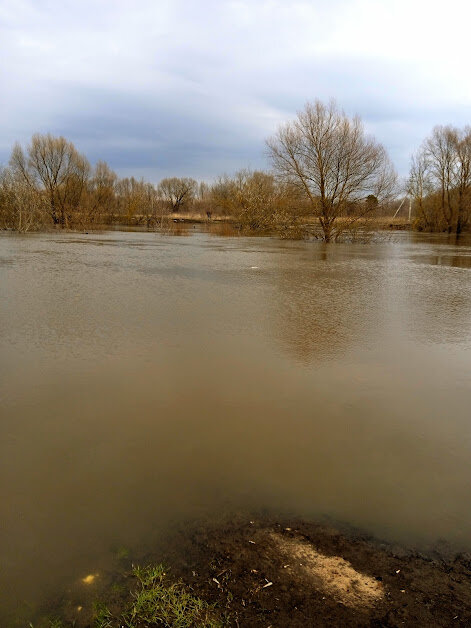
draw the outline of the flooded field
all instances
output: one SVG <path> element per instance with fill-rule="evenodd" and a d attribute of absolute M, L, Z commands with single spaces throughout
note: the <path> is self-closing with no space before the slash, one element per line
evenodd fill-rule
<path fill-rule="evenodd" d="M 221 237 L 190 229 L 186 238 L 142 233 L 0 235 L 0 455 L 1 543 L 0 606 L 5 616 L 31 609 L 44 597 L 87 572 L 117 548 L 151 545 L 167 528 L 198 517 L 215 517 L 246 510 L 260 510 L 314 519 L 324 515 L 360 528 L 381 538 L 425 549 L 438 545 L 471 550 L 471 242 L 464 239 L 459 246 L 439 237 L 430 238 L 402 233 L 379 243 L 344 245 L 281 241 L 265 238 Z"/>

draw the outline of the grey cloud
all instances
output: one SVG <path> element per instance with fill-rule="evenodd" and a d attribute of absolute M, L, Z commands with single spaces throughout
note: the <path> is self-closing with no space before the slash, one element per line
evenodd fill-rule
<path fill-rule="evenodd" d="M 152 180 L 170 174 L 209 178 L 244 166 L 266 167 L 264 139 L 273 133 L 280 122 L 292 118 L 307 100 L 335 98 L 348 114 L 359 113 L 368 129 L 386 146 L 402 175 L 407 171 L 409 156 L 435 124 L 466 124 L 470 117 L 470 97 L 451 71 L 454 56 L 436 68 L 426 54 L 434 52 L 427 45 L 406 56 L 399 38 L 378 49 L 365 44 L 365 31 L 377 43 L 386 32 L 384 22 L 367 23 L 360 43 L 354 35 L 377 5 L 365 0 L 339 0 L 328 5 L 316 0 L 287 3 L 276 0 L 228 1 L 138 0 L 132 5 L 124 0 L 76 3 L 69 0 L 4 0 L 0 7 L 0 53 L 5 61 L 0 68 L 2 95 L 0 102 L 0 163 L 6 161 L 14 140 L 26 142 L 34 131 L 59 133 L 71 139 L 93 161 L 104 159 L 122 174 L 148 175 Z M 396 13 L 407 9 L 405 0 L 397 0 Z M 439 15 L 437 8 L 427 4 L 429 15 Z M 403 17 L 391 15 L 401 26 Z"/>
<path fill-rule="evenodd" d="M 263 143 L 253 139 L 243 118 L 229 120 L 213 111 L 204 101 L 194 102 L 190 112 L 180 103 L 172 103 L 171 98 L 153 95 L 143 99 L 137 99 L 122 90 L 77 87 L 73 85 L 57 83 L 48 87 L 51 105 L 46 121 L 38 121 L 24 137 L 16 138 L 26 142 L 33 131 L 50 132 L 70 138 L 92 163 L 103 158 L 121 174 L 140 176 L 143 171 L 153 181 L 169 175 L 185 175 L 208 179 L 226 170 L 231 171 L 244 166 L 261 167 L 265 165 L 263 156 L 264 148 Z M 7 162 L 10 146 L 4 146 L 0 157 L 0 161 Z"/>

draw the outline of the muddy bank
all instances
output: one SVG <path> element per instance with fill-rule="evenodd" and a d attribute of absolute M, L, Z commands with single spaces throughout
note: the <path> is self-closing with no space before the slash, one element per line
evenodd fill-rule
<path fill-rule="evenodd" d="M 398 626 L 402 625 L 425 626 L 471 625 L 471 556 L 460 556 L 447 560 L 434 560 L 388 546 L 359 535 L 342 533 L 332 527 L 294 520 L 276 522 L 251 520 L 245 523 L 198 531 L 180 545 L 185 551 L 187 558 L 175 563 L 175 571 L 205 599 L 220 602 L 230 593 L 234 625 L 247 626 Z"/>
<path fill-rule="evenodd" d="M 462 554 L 451 558 L 431 558 L 385 544 L 353 532 L 340 531 L 334 527 L 296 520 L 275 521 L 266 519 L 245 519 L 216 525 L 199 524 L 174 533 L 163 551 L 141 554 L 138 558 L 139 564 L 166 563 L 171 580 L 181 580 L 192 594 L 215 606 L 225 625 L 254 627 L 319 626 L 471 626 L 471 555 Z M 58 605 L 50 604 L 48 617 L 61 615 L 65 625 L 94 626 L 93 605 L 98 600 L 105 602 L 114 613 L 119 614 L 134 583 L 130 571 L 135 557 L 121 556 L 115 569 L 91 575 L 88 582 L 81 580 L 67 591 Z"/>

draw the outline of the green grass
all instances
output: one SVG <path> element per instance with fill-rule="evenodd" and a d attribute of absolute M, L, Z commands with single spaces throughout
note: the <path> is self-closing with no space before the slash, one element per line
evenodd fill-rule
<path fill-rule="evenodd" d="M 162 626 L 174 628 L 189 628 L 193 627 L 210 628 L 221 628 L 227 625 L 227 619 L 221 617 L 213 606 L 193 595 L 187 587 L 181 582 L 169 582 L 165 568 L 161 565 L 156 566 L 134 567 L 133 574 L 137 580 L 137 589 L 131 593 L 131 597 L 125 608 L 119 614 L 113 614 L 104 604 L 97 605 L 95 609 L 95 628 L 144 628 L 156 626 Z"/>

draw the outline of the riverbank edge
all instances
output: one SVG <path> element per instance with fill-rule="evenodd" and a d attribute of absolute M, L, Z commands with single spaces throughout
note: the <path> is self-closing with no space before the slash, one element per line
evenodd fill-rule
<path fill-rule="evenodd" d="M 214 216 L 209 219 L 205 216 L 194 214 L 182 214 L 177 213 L 166 216 L 165 222 L 157 221 L 147 224 L 144 216 L 128 222 L 117 221 L 109 223 L 91 223 L 85 226 L 66 227 L 62 226 L 47 225 L 39 229 L 33 229 L 26 231 L 18 231 L 10 229 L 1 229 L 0 232 L 28 234 L 49 233 L 74 233 L 79 234 L 90 233 L 139 231 L 146 232 L 171 232 L 172 227 L 180 225 L 199 226 L 229 227 L 240 232 L 245 235 L 268 235 L 279 236 L 277 229 L 250 229 L 239 224 L 233 216 Z M 405 220 L 387 217 L 369 219 L 367 230 L 373 232 L 404 231 L 419 232 L 412 224 Z M 300 225 L 293 226 L 297 234 L 300 229 L 306 229 L 310 232 L 315 232 L 318 227 L 316 219 L 308 219 Z M 286 238 L 289 231 L 285 229 L 283 233 Z M 300 239 L 299 234 L 292 239 Z"/>
<path fill-rule="evenodd" d="M 97 603 L 105 605 L 116 619 L 130 600 L 130 592 L 136 584 L 131 565 L 166 565 L 170 582 L 181 582 L 192 595 L 213 606 L 224 620 L 224 625 L 239 627 L 332 626 L 471 626 L 471 554 L 462 553 L 445 557 L 436 552 L 427 555 L 373 538 L 358 531 L 329 524 L 289 518 L 245 517 L 215 523 L 197 521 L 172 532 L 164 550 L 142 552 L 134 556 L 118 557 L 116 567 L 100 574 L 91 586 L 80 581 L 68 589 L 59 602 L 51 603 L 46 611 L 49 617 L 60 617 L 63 623 L 58 625 L 84 628 L 95 625 Z M 45 623 L 35 623 L 33 628 L 44 628 Z"/>

